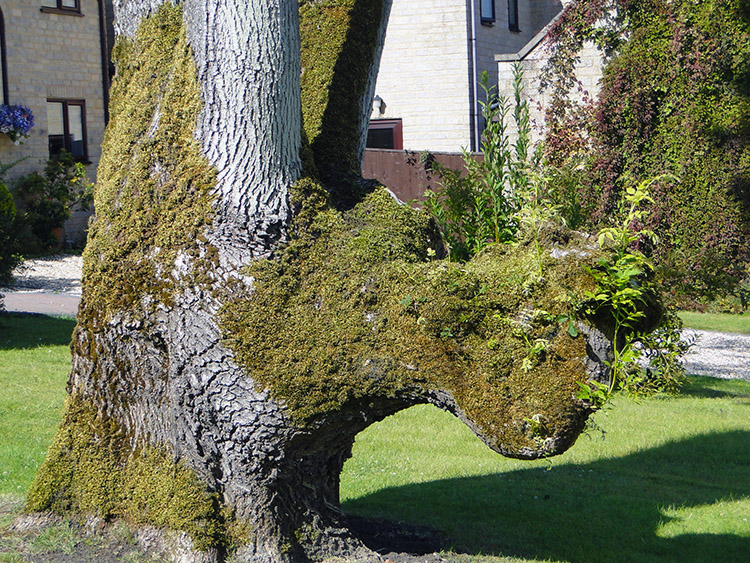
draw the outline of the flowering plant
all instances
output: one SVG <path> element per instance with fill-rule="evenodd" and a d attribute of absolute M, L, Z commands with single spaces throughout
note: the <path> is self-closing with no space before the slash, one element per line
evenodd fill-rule
<path fill-rule="evenodd" d="M 27 138 L 29 132 L 34 124 L 34 117 L 30 109 L 26 107 L 17 105 L 0 105 L 0 132 L 5 134 L 15 143 L 19 144 L 21 138 Z"/>

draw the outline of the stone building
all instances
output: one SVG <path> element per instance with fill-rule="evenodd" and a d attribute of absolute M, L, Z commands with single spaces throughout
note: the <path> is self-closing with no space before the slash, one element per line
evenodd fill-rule
<path fill-rule="evenodd" d="M 30 107 L 36 122 L 22 145 L 15 144 L 6 134 L 0 134 L 0 162 L 7 164 L 23 159 L 5 174 L 5 181 L 10 184 L 14 178 L 32 171 L 41 171 L 50 156 L 64 148 L 86 165 L 88 178 L 94 181 L 107 117 L 107 96 L 109 77 L 108 24 L 111 20 L 111 0 L 0 0 L 0 57 L 2 84 L 2 104 Z M 85 226 L 87 214 L 77 213 L 65 228 L 65 236 L 70 242 Z"/>
<path fill-rule="evenodd" d="M 539 126 L 543 121 L 543 111 L 548 94 L 539 90 L 539 73 L 547 59 L 549 46 L 545 40 L 547 29 L 573 0 L 393 0 L 377 83 L 368 142 L 368 148 L 403 149 L 412 151 L 457 152 L 463 149 L 477 150 L 484 125 L 479 103 L 484 97 L 479 83 L 483 72 L 487 73 L 490 85 L 496 86 L 501 95 L 512 96 L 512 64 L 520 61 L 526 72 L 526 94 L 531 100 L 532 118 Z M 602 67 L 602 57 L 594 45 L 587 45 L 582 54 L 576 72 L 582 88 L 569 93 L 573 98 L 596 95 Z"/>
<path fill-rule="evenodd" d="M 541 85 L 542 71 L 548 61 L 552 45 L 547 36 L 547 31 L 557 18 L 553 18 L 548 25 L 516 52 L 504 52 L 494 55 L 497 66 L 497 79 L 498 95 L 510 98 L 514 95 L 513 86 L 513 67 L 516 63 L 520 64 L 524 74 L 524 93 L 528 101 L 533 141 L 542 137 L 546 109 L 551 102 L 552 92 Z M 606 62 L 606 55 L 591 42 L 585 42 L 582 49 L 578 54 L 574 72 L 575 83 L 567 96 L 573 103 L 582 103 L 596 98 L 601 88 L 602 70 Z M 514 131 L 514 125 L 509 123 L 509 132 L 512 138 Z M 571 0 L 562 0 L 563 7 L 571 3 Z"/>
<path fill-rule="evenodd" d="M 368 145 L 372 148 L 385 148 L 455 152 L 464 148 L 476 150 L 483 125 L 477 101 L 483 97 L 479 83 L 482 72 L 487 72 L 490 85 L 498 83 L 497 55 L 517 53 L 560 13 L 564 3 L 560 0 L 393 0 L 377 83 Z"/>

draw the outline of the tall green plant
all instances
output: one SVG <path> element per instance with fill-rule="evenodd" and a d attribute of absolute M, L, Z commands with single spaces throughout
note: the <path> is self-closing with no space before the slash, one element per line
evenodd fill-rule
<path fill-rule="evenodd" d="M 519 186 L 517 196 L 520 206 L 515 216 L 519 224 L 520 233 L 533 244 L 539 275 L 544 276 L 543 263 L 543 250 L 541 242 L 542 233 L 545 227 L 555 223 L 566 224 L 565 220 L 561 213 L 561 206 L 553 200 L 554 189 L 553 178 L 549 176 L 546 169 L 536 166 L 533 171 L 526 170 L 526 186 Z"/>
<path fill-rule="evenodd" d="M 528 106 L 523 97 L 523 72 L 520 65 L 514 65 L 514 103 L 512 108 L 509 100 L 497 94 L 495 86 L 490 86 L 487 72 L 482 74 L 480 85 L 485 94 L 486 101 L 480 101 L 481 112 L 486 124 L 481 143 L 483 158 L 478 159 L 466 150 L 463 154 L 465 171 L 452 170 L 436 162 L 431 163 L 431 168 L 441 176 L 441 189 L 426 192 L 426 207 L 436 219 L 451 259 L 461 261 L 468 259 L 489 244 L 515 241 L 521 224 L 517 215 L 521 207 L 520 195 L 528 191 L 532 164 L 530 159 L 531 133 Z M 515 143 L 511 144 L 508 129 L 510 110 L 518 132 Z"/>
<path fill-rule="evenodd" d="M 653 333 L 642 332 L 639 325 L 645 316 L 644 309 L 652 299 L 651 290 L 641 282 L 651 276 L 654 268 L 648 258 L 632 247 L 637 243 L 649 238 L 654 244 L 659 240 L 651 230 L 638 226 L 647 223 L 646 204 L 653 203 L 648 188 L 663 177 L 640 182 L 637 186 L 626 189 L 623 199 L 626 214 L 618 224 L 600 230 L 598 236 L 599 246 L 610 250 L 610 256 L 600 259 L 597 268 L 590 271 L 598 286 L 584 296 L 583 314 L 593 318 L 603 309 L 615 321 L 611 328 L 613 348 L 609 386 L 596 382 L 580 383 L 579 397 L 600 406 L 619 388 L 632 393 L 657 390 L 672 391 L 679 387 L 684 377 L 680 359 L 693 343 L 681 340 L 680 333 L 681 324 L 675 314 L 669 313 L 659 329 Z"/>

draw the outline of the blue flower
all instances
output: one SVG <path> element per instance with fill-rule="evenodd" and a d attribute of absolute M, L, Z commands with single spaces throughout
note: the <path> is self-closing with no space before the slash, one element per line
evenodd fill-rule
<path fill-rule="evenodd" d="M 27 138 L 29 132 L 34 124 L 34 116 L 30 109 L 26 107 L 17 105 L 0 105 L 0 132 L 5 134 L 14 142 L 18 142 L 22 138 Z"/>

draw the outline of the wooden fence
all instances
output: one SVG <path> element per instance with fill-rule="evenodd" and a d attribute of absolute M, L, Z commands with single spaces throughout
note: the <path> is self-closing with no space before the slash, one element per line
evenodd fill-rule
<path fill-rule="evenodd" d="M 376 179 L 395 193 L 398 198 L 405 202 L 423 199 L 422 195 L 426 189 L 434 189 L 439 183 L 439 176 L 425 168 L 425 159 L 432 158 L 449 168 L 459 170 L 464 168 L 464 163 L 462 155 L 458 153 L 422 153 L 413 151 L 378 149 L 366 149 L 363 164 L 362 171 L 364 177 Z M 474 158 L 481 158 L 480 154 L 474 153 Z"/>

